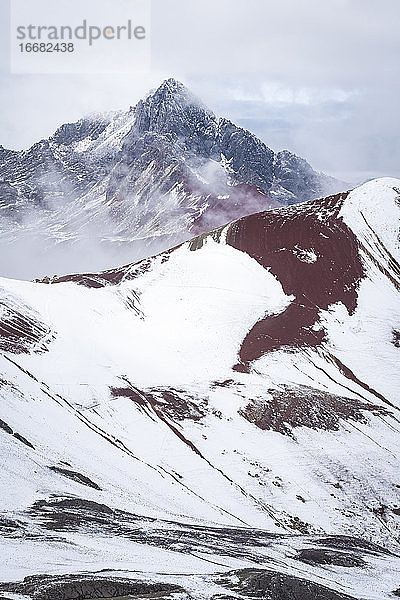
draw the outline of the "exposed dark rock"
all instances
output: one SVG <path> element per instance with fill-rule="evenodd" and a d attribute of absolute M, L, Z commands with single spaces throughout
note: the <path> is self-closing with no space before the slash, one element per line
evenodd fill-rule
<path fill-rule="evenodd" d="M 16 296 L 4 291 L 0 287 L 0 350 L 16 354 L 35 352 L 40 353 L 46 351 L 50 342 L 54 339 L 55 335 L 47 325 L 42 322 L 40 315 Z"/>
<path fill-rule="evenodd" d="M 291 529 L 299 532 L 303 534 L 308 534 L 313 532 L 312 526 L 299 518 L 298 516 L 289 515 L 284 517 L 283 521 L 287 527 Z M 274 481 L 272 483 L 281 487 L 281 483 Z"/>
<path fill-rule="evenodd" d="M 392 342 L 396 348 L 397 347 L 400 348 L 400 331 L 398 330 L 393 330 L 392 335 L 393 335 Z"/>
<path fill-rule="evenodd" d="M 326 587 L 312 582 L 285 574 L 267 570 L 255 569 L 245 569 L 237 571 L 233 571 L 223 575 L 217 576 L 216 581 L 221 583 L 225 586 L 230 588 L 241 595 L 252 598 L 263 598 L 266 600 L 355 600 L 353 597 L 337 592 Z"/>
<path fill-rule="evenodd" d="M 78 510 L 87 511 L 89 515 L 94 515 L 98 514 L 103 515 L 113 515 L 114 511 L 106 505 L 90 500 L 79 498 L 56 498 L 48 501 L 42 500 L 36 501 L 32 507 L 33 511 L 38 510 L 54 509 L 63 510 Z"/>
<path fill-rule="evenodd" d="M 1 429 L 7 433 L 12 435 L 13 433 L 13 431 L 11 427 L 9 427 L 9 425 L 2 420 L 0 418 L 0 429 Z"/>
<path fill-rule="evenodd" d="M 391 552 L 385 548 L 376 544 L 363 539 L 341 535 L 337 535 L 333 536 L 324 536 L 313 539 L 314 543 L 333 548 L 336 548 L 342 550 L 359 550 L 363 552 L 378 554 L 391 554 Z"/>
<path fill-rule="evenodd" d="M 214 381 L 211 385 L 211 387 L 229 387 L 233 384 L 235 383 L 233 379 L 228 379 L 221 382 L 217 381 Z"/>
<path fill-rule="evenodd" d="M 185 591 L 179 586 L 165 583 L 149 583 L 141 581 L 119 578 L 101 577 L 78 575 L 66 575 L 62 576 L 52 575 L 27 576 L 22 582 L 0 584 L 0 589 L 10 592 L 27 595 L 33 600 L 88 600 L 92 599 L 101 600 L 105 598 L 155 596 L 160 598 L 165 597 L 172 593 Z"/>
<path fill-rule="evenodd" d="M 220 119 L 219 124 L 219 144 L 222 153 L 229 162 L 229 164 L 234 174 L 234 178 L 239 182 L 245 182 L 251 185 L 258 187 L 266 193 L 270 192 L 274 181 L 274 172 L 273 165 L 275 153 L 253 134 L 235 125 L 227 119 Z"/>
<path fill-rule="evenodd" d="M 136 123 L 135 130 L 140 136 L 148 132 L 154 132 L 160 135 L 168 135 L 181 138 L 185 148 L 206 158 L 217 157 L 218 151 L 216 144 L 216 116 L 182 84 L 174 79 L 168 79 L 162 83 L 158 89 L 144 100 L 139 102 L 136 108 Z"/>
<path fill-rule="evenodd" d="M 104 130 L 108 124 L 107 120 L 99 120 L 87 118 L 74 123 L 67 123 L 60 126 L 53 135 L 53 139 L 57 144 L 68 145 L 80 141 L 88 137 L 93 140 L 98 138 L 98 137 Z"/>
<path fill-rule="evenodd" d="M 69 531 L 77 531 L 83 533 L 96 531 L 100 536 L 122 536 L 135 542 L 185 553 L 189 553 L 193 551 L 231 556 L 236 558 L 245 557 L 257 562 L 262 562 L 264 557 L 257 555 L 257 548 L 269 546 L 276 536 L 261 530 L 242 528 L 206 527 L 202 526 L 178 524 L 172 521 L 163 521 L 164 526 L 157 526 L 157 520 L 136 515 L 119 510 L 114 510 L 104 505 L 95 502 L 77 498 L 54 498 L 49 500 L 41 500 L 34 503 L 29 512 L 30 516 L 45 529 L 58 532 Z"/>
<path fill-rule="evenodd" d="M 250 560 L 261 565 L 265 560 L 263 548 L 271 546 L 280 536 L 256 529 L 224 527 L 212 527 L 178 524 L 172 521 L 162 521 L 143 517 L 80 498 L 54 498 L 36 502 L 30 510 L 30 514 L 43 528 L 53 531 L 78 531 L 82 534 L 95 531 L 102 537 L 113 536 L 121 536 L 135 542 L 167 549 L 186 554 L 193 553 L 211 554 L 215 557 L 220 555 Z M 314 548 L 312 557 L 316 560 L 319 555 L 320 564 L 337 564 L 341 555 L 348 557 L 347 564 L 353 556 L 361 565 L 364 553 L 391 554 L 386 551 L 368 542 L 345 536 L 312 536 L 312 543 L 325 546 L 319 550 Z M 287 526 L 303 533 L 309 533 L 309 526 L 295 517 L 285 520 Z M 299 560 L 310 558 L 305 551 L 298 556 Z"/>
<path fill-rule="evenodd" d="M 79 498 L 56 498 L 49 500 L 40 500 L 35 502 L 29 510 L 30 517 L 38 518 L 43 528 L 53 531 L 74 530 L 82 529 L 86 530 L 88 526 L 96 525 L 99 531 L 103 528 L 105 533 L 109 533 L 109 526 L 113 524 L 114 515 L 113 511 L 105 505 L 92 501 Z"/>
<path fill-rule="evenodd" d="M 90 288 L 99 288 L 104 287 L 107 285 L 116 285 L 120 283 L 125 275 L 125 270 L 130 267 L 128 265 L 120 268 L 93 274 L 75 274 L 55 277 L 50 280 L 50 283 L 56 283 L 71 282 Z"/>
<path fill-rule="evenodd" d="M 202 248 L 205 241 L 209 238 L 213 239 L 214 241 L 219 242 L 221 237 L 222 231 L 224 227 L 220 227 L 202 234 L 196 237 L 189 241 L 189 248 L 192 252 L 198 250 Z"/>
<path fill-rule="evenodd" d="M 86 476 L 78 472 L 71 470 L 54 466 L 50 466 L 49 469 L 53 471 L 80 483 L 87 486 L 97 490 L 102 489 L 96 483 Z"/>
<path fill-rule="evenodd" d="M 33 449 L 35 448 L 33 444 L 26 439 L 25 437 L 20 434 L 16 432 L 14 432 L 13 435 L 14 437 L 30 448 Z"/>
<path fill-rule="evenodd" d="M 173 552 L 209 557 L 211 563 L 224 564 L 223 556 L 248 561 L 260 565 L 260 569 L 249 569 L 216 576 L 215 583 L 223 585 L 222 596 L 227 595 L 226 588 L 242 597 L 262 597 L 269 600 L 348 600 L 348 597 L 306 580 L 269 570 L 261 569 L 266 559 L 266 548 L 276 549 L 275 545 L 288 540 L 288 535 L 270 534 L 262 530 L 240 527 L 209 527 L 148 518 L 111 508 L 95 502 L 77 498 L 54 498 L 36 502 L 29 512 L 37 528 L 61 533 L 73 531 L 83 535 L 95 535 L 103 538 L 119 536 L 138 544 L 166 549 Z M 326 565 L 360 569 L 366 565 L 371 554 L 381 557 L 391 553 L 369 542 L 346 536 L 314 536 L 307 536 L 307 547 L 300 550 L 292 559 L 308 564 L 311 568 Z"/>
<path fill-rule="evenodd" d="M 152 388 L 146 391 L 139 390 L 131 386 L 118 388 L 114 387 L 110 388 L 111 393 L 113 397 L 123 397 L 128 398 L 144 409 L 149 408 L 153 408 L 158 414 L 162 414 L 174 420 L 179 420 L 190 419 L 196 421 L 200 420 L 206 413 L 206 409 L 207 401 L 202 398 L 193 398 L 184 391 L 172 388 Z"/>
<path fill-rule="evenodd" d="M 238 412 L 246 419 L 264 430 L 274 430 L 286 435 L 292 435 L 293 428 L 304 426 L 315 429 L 339 430 L 340 419 L 367 422 L 364 412 L 370 412 L 374 414 L 389 414 L 385 408 L 355 399 L 338 396 L 306 386 L 291 386 L 283 385 L 278 389 L 269 389 L 268 392 L 273 399 L 256 399 Z"/>
<path fill-rule="evenodd" d="M 117 285 L 124 280 L 131 280 L 151 269 L 152 261 L 152 256 L 135 264 L 128 264 L 117 268 L 99 272 L 100 273 L 82 273 L 59 276 L 55 276 L 44 283 L 58 284 L 57 283 L 71 282 L 90 288 L 101 288 L 110 285 Z M 171 250 L 164 252 L 161 256 L 162 263 L 167 261 L 171 251 L 175 248 L 171 248 Z"/>
<path fill-rule="evenodd" d="M 281 195 L 288 197 L 287 193 L 292 194 L 292 202 L 296 202 L 298 198 L 302 197 L 306 200 L 334 192 L 334 181 L 330 178 L 316 173 L 308 163 L 302 158 L 295 155 L 287 150 L 284 150 L 277 153 L 274 158 L 273 171 L 274 181 L 278 182 L 281 189 Z M 279 189 L 277 193 L 279 198 Z"/>
<path fill-rule="evenodd" d="M 21 524 L 16 521 L 4 516 L 0 516 L 0 535 L 5 537 L 6 536 L 10 536 L 21 530 Z"/>
<path fill-rule="evenodd" d="M 347 552 L 340 552 L 332 550 L 310 548 L 299 550 L 296 558 L 301 561 L 311 565 L 331 565 L 347 567 L 362 567 L 366 565 L 365 561 L 354 553 L 350 554 Z"/>
<path fill-rule="evenodd" d="M 14 432 L 12 428 L 6 423 L 2 420 L 0 418 L 0 429 L 11 435 L 27 446 L 33 449 L 34 449 L 34 445 L 30 442 L 23 436 L 17 432 Z"/>

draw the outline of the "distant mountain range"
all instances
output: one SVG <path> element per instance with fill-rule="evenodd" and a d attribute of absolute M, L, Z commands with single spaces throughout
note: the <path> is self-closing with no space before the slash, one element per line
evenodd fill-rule
<path fill-rule="evenodd" d="M 296 203 L 344 190 L 345 184 L 316 171 L 304 160 L 285 150 L 275 153 L 253 134 L 224 118 L 218 118 L 178 81 L 170 79 L 128 111 L 86 117 L 77 122 L 63 125 L 48 139 L 39 141 L 26 151 L 14 151 L 0 147 L 0 266 L 2 275 L 22 277 L 92 269 L 97 270 L 155 254 L 197 234 L 238 218 L 271 207 Z"/>

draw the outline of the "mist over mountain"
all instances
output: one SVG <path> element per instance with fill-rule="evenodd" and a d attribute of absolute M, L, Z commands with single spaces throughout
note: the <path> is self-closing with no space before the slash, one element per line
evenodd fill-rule
<path fill-rule="evenodd" d="M 48 139 L 39 141 L 26 151 L 13 151 L 0 147 L 0 270 L 3 275 L 26 278 L 74 271 L 97 270 L 140 259 L 164 250 L 197 234 L 238 218 L 271 207 L 296 203 L 343 190 L 344 184 L 316 171 L 304 160 L 285 150 L 275 153 L 253 134 L 224 118 L 218 118 L 178 81 L 169 79 L 128 111 L 88 116 L 77 122 L 64 124 Z"/>

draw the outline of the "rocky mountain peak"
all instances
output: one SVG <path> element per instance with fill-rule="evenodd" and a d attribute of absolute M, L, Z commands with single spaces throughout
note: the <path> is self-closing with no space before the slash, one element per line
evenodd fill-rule
<path fill-rule="evenodd" d="M 213 151 L 217 127 L 217 120 L 214 114 L 191 92 L 180 82 L 173 79 L 166 79 L 158 88 L 137 104 L 136 109 L 136 133 L 141 134 L 148 132 L 155 132 L 162 135 L 170 134 L 184 141 L 186 149 L 209 157 Z"/>
<path fill-rule="evenodd" d="M 274 152 L 263 142 L 250 132 L 242 128 L 237 126 L 228 119 L 221 118 L 218 125 L 219 141 L 221 152 L 230 165 L 231 172 L 235 174 L 234 179 L 238 182 L 245 182 L 250 184 L 256 186 L 266 193 L 268 193 L 273 183 L 273 174 L 272 165 L 274 157 Z"/>
<path fill-rule="evenodd" d="M 288 152 L 275 153 L 257 136 L 226 118 L 219 118 L 180 82 L 174 79 L 167 79 L 135 106 L 123 111 L 86 116 L 76 122 L 61 125 L 48 140 L 41 140 L 25 151 L 16 152 L 0 148 L 0 258 L 12 249 L 20 264 L 19 276 L 30 277 L 57 271 L 60 260 L 66 270 L 89 270 L 116 264 L 114 248 L 118 248 L 119 262 L 136 260 L 163 250 L 196 233 L 202 233 L 245 215 L 281 204 L 292 204 L 348 188 L 313 169 L 307 162 Z M 38 239 L 46 238 L 50 247 L 59 249 L 59 259 L 56 252 L 50 252 L 28 271 L 23 260 L 27 239 L 32 240 L 31 230 L 36 230 Z M 104 251 L 92 253 L 95 259 L 84 264 L 78 251 L 75 259 L 64 259 L 68 245 L 75 248 L 93 238 L 94 229 L 97 235 L 95 246 L 107 244 L 111 247 L 109 262 L 99 264 Z M 9 271 L 8 261 L 3 267 L 3 272 L 15 274 L 15 270 Z"/>
<path fill-rule="evenodd" d="M 192 92 L 181 82 L 173 78 L 168 78 L 161 83 L 157 89 L 148 95 L 172 96 L 177 95 L 182 97 L 185 96 L 193 96 Z"/>
<path fill-rule="evenodd" d="M 73 123 L 66 123 L 62 125 L 56 130 L 51 139 L 56 145 L 68 145 L 73 144 L 85 139 L 89 138 L 93 140 L 97 139 L 113 119 L 117 117 L 118 113 L 112 113 L 108 114 L 95 114 L 89 115 Z"/>

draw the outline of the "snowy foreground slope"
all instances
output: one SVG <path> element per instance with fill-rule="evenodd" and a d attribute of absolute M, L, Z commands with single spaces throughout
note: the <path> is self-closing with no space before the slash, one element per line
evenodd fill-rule
<path fill-rule="evenodd" d="M 51 285 L 1 279 L 0 318 L 1 471 L 0 588 L 6 598 L 87 598 L 155 596 L 204 597 L 261 597 L 275 599 L 389 599 L 400 585 L 399 532 L 400 507 L 399 356 L 400 349 L 399 254 L 400 180 L 386 178 L 364 184 L 352 192 L 247 216 L 153 258 L 108 272 L 57 278 Z"/>

